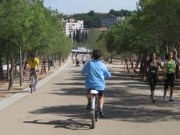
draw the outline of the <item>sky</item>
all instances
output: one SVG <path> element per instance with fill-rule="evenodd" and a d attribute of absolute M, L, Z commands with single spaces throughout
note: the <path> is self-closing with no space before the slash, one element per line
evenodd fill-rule
<path fill-rule="evenodd" d="M 44 6 L 48 8 L 50 7 L 50 8 L 54 10 L 56 9 L 60 12 L 58 13 L 69 14 L 84 13 L 88 13 L 89 11 L 94 10 L 94 12 L 104 13 L 108 13 L 111 9 L 118 10 L 124 9 L 132 11 L 132 10 L 136 10 L 136 2 L 140 1 L 138 0 L 44 0 Z"/>

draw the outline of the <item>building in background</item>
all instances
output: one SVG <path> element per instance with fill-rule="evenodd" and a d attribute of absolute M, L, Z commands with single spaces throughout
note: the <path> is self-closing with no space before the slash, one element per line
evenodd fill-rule
<path fill-rule="evenodd" d="M 101 27 L 106 27 L 110 28 L 117 23 L 122 21 L 126 18 L 124 17 L 119 17 L 111 16 L 107 16 L 109 17 L 101 18 Z"/>
<path fill-rule="evenodd" d="M 64 31 L 66 35 L 66 36 L 73 37 L 74 32 L 76 32 L 76 29 L 80 30 L 82 32 L 84 28 L 84 21 L 83 20 L 79 20 L 75 21 L 74 19 L 68 19 L 70 20 L 65 20 L 63 21 L 64 27 Z"/>

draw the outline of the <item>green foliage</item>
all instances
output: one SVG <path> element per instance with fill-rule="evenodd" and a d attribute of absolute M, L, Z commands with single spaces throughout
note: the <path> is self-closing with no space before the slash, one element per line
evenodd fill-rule
<path fill-rule="evenodd" d="M 83 30 L 76 29 L 76 31 L 74 31 L 73 36 L 73 41 L 79 43 L 86 43 L 87 39 L 87 32 L 81 31 Z"/>
<path fill-rule="evenodd" d="M 98 42 L 104 44 L 108 48 L 109 52 L 114 51 L 117 53 L 121 54 L 125 53 L 138 54 L 143 53 L 148 54 L 152 52 L 156 52 L 161 55 L 161 53 L 165 55 L 167 46 L 171 49 L 174 45 L 174 47 L 178 48 L 180 37 L 179 39 L 180 27 L 180 15 L 179 17 L 180 9 L 180 1 L 178 0 L 172 0 L 174 1 L 166 0 L 139 0 L 138 10 L 133 12 L 130 16 L 125 19 L 124 21 L 117 24 L 110 29 L 110 31 L 106 32 L 108 34 L 103 34 L 99 37 L 101 37 Z M 110 13 L 115 15 L 118 13 L 111 9 Z"/>
<path fill-rule="evenodd" d="M 111 15 L 122 17 L 126 17 L 131 16 L 132 13 L 136 11 L 131 12 L 133 11 L 124 10 L 124 9 L 118 11 L 111 9 L 109 12 L 110 16 Z"/>
<path fill-rule="evenodd" d="M 91 49 L 92 49 L 96 48 L 97 44 L 97 41 L 101 33 L 100 31 L 94 28 L 90 30 L 88 34 L 87 43 L 87 47 Z"/>
<path fill-rule="evenodd" d="M 0 38 L 0 54 L 3 54 L 5 57 L 7 53 L 11 53 L 15 56 L 13 57 L 15 58 L 19 56 L 19 51 L 20 45 L 23 51 L 24 52 L 31 51 L 35 51 L 39 53 L 40 56 L 45 50 L 49 54 L 59 53 L 66 52 L 66 54 L 70 52 L 70 49 L 66 49 L 66 44 L 64 43 L 68 43 L 67 47 L 71 49 L 72 43 L 69 39 L 65 37 L 65 35 L 62 30 L 63 30 L 62 19 L 62 14 L 61 14 L 56 11 L 49 9 L 45 8 L 42 0 L 10 0 L 8 1 L 1 1 L 0 8 L 0 33 L 1 31 Z M 59 49 L 54 49 L 57 48 Z"/>
<path fill-rule="evenodd" d="M 0 55 L 1 53 L 0 59 L 5 60 L 7 55 L 9 56 L 8 65 L 10 62 L 11 66 L 9 73 L 9 82 L 8 91 L 13 87 L 13 79 L 14 81 L 13 72 L 15 63 L 19 58 L 19 53 L 23 50 L 23 54 L 32 51 L 36 52 L 39 57 L 45 52 L 49 55 L 58 55 L 63 57 L 67 57 L 71 50 L 72 46 L 72 41 L 67 38 L 63 32 L 62 21 L 62 15 L 55 11 L 45 8 L 42 0 L 5 0 L 0 2 L 0 20 L 1 18 L 0 25 Z M 1 67 L 4 61 L 0 61 Z"/>
<path fill-rule="evenodd" d="M 108 18 L 110 16 L 121 16 L 119 17 L 125 16 L 129 16 L 133 13 L 132 11 L 124 10 L 117 11 L 113 10 L 109 10 L 111 11 L 108 13 L 97 13 L 92 10 L 92 11 L 87 12 L 89 13 L 76 14 L 69 16 L 64 16 L 65 19 L 70 18 L 74 18 L 76 20 L 84 20 L 84 27 L 87 28 L 100 28 L 101 26 L 101 18 Z"/>

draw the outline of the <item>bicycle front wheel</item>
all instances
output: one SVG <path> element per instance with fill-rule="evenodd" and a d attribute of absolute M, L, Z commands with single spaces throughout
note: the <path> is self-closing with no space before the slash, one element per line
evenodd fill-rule
<path fill-rule="evenodd" d="M 31 82 L 31 94 L 34 90 L 35 92 L 36 87 L 35 84 L 35 80 L 33 76 L 32 75 Z"/>
<path fill-rule="evenodd" d="M 34 92 L 36 89 L 36 82 L 34 82 Z"/>

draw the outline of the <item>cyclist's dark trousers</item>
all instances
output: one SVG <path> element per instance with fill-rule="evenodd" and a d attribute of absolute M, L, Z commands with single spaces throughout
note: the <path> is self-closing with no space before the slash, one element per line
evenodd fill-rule
<path fill-rule="evenodd" d="M 148 77 L 149 84 L 150 86 L 150 90 L 155 90 L 156 85 L 157 81 L 157 74 L 149 74 Z"/>
<path fill-rule="evenodd" d="M 174 86 L 174 73 L 170 73 L 172 74 L 166 74 L 166 79 L 163 81 L 165 81 L 164 85 L 164 89 L 168 89 L 169 86 L 169 84 L 172 89 Z"/>
<path fill-rule="evenodd" d="M 34 73 L 35 77 L 36 78 L 37 78 L 35 69 L 34 68 L 29 70 L 31 70 L 31 75 L 30 75 L 31 77 Z"/>

